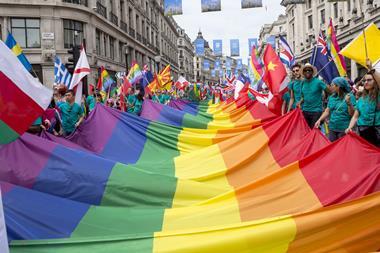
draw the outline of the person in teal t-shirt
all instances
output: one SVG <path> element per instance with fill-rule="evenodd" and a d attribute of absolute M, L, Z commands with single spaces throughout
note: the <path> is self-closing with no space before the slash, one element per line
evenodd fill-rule
<path fill-rule="evenodd" d="M 75 99 L 74 92 L 73 90 L 68 90 L 65 95 L 66 101 L 66 102 L 60 105 L 59 108 L 61 112 L 62 123 L 63 133 L 64 136 L 67 136 L 74 132 L 75 129 L 80 125 L 84 118 L 82 107 L 75 103 Z"/>
<path fill-rule="evenodd" d="M 296 105 L 300 102 L 301 98 L 301 86 L 302 88 L 301 82 L 302 84 L 301 78 L 301 74 L 300 69 L 301 71 L 301 65 L 297 63 L 292 66 L 292 79 L 290 83 L 288 84 L 288 88 L 290 97 L 287 109 L 287 113 L 288 112 L 296 108 Z"/>
<path fill-rule="evenodd" d="M 346 79 L 342 77 L 337 77 L 332 80 L 332 91 L 335 93 L 329 97 L 327 107 L 322 115 L 315 124 L 315 128 L 319 128 L 322 122 L 330 115 L 329 126 L 329 140 L 332 142 L 339 139 L 345 135 L 345 130 L 349 125 L 351 117 L 354 113 L 356 102 L 355 96 L 351 93 L 351 89 Z"/>
<path fill-rule="evenodd" d="M 282 107 L 282 111 L 281 109 L 282 115 L 285 115 L 287 113 L 290 100 L 290 93 L 288 90 L 282 97 L 283 102 Z"/>
<path fill-rule="evenodd" d="M 316 122 L 322 114 L 323 110 L 323 91 L 329 92 L 327 85 L 316 77 L 317 73 L 317 69 L 309 63 L 302 68 L 302 72 L 305 80 L 302 80 L 302 86 L 301 91 L 302 97 L 300 103 L 304 116 L 310 128 L 313 128 Z"/>
<path fill-rule="evenodd" d="M 346 133 L 351 131 L 357 122 L 359 133 L 359 135 L 365 139 L 369 142 L 379 147 L 380 147 L 380 99 L 379 88 L 374 75 L 375 71 L 371 71 L 365 75 L 364 80 L 365 85 L 364 86 L 363 96 L 359 98 L 359 99 L 356 105 L 356 109 L 349 125 L 347 129 L 346 128 Z"/>
<path fill-rule="evenodd" d="M 86 103 L 88 106 L 90 112 L 95 108 L 96 102 L 96 101 L 93 95 L 88 95 L 86 99 Z"/>

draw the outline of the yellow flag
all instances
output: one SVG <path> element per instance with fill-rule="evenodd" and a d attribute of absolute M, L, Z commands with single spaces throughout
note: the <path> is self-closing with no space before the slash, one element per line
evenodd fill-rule
<path fill-rule="evenodd" d="M 368 57 L 372 63 L 377 62 L 380 58 L 380 48 L 378 44 L 380 40 L 380 31 L 374 23 L 372 23 L 365 29 L 364 33 L 362 32 L 352 41 L 344 48 L 339 52 L 344 56 L 353 60 L 365 67 L 366 67 L 366 59 L 367 57 L 366 55 L 365 42 L 367 46 Z"/>

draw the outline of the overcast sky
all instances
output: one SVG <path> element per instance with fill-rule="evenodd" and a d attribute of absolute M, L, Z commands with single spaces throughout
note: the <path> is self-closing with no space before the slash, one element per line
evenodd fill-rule
<path fill-rule="evenodd" d="M 240 39 L 240 57 L 234 58 L 242 58 L 244 64 L 247 64 L 248 52 L 248 38 L 258 38 L 260 29 L 264 24 L 271 23 L 276 20 L 279 15 L 285 13 L 285 8 L 280 5 L 281 0 L 263 0 L 263 8 L 241 9 L 241 0 L 221 0 L 222 7 L 222 11 L 218 12 L 211 12 L 201 13 L 201 0 L 183 0 L 183 15 L 179 15 L 173 16 L 177 22 L 186 32 L 193 41 L 196 37 L 199 30 L 201 30 L 205 39 L 209 42 L 210 47 L 213 48 L 212 41 L 215 39 L 223 39 L 223 55 L 230 55 L 230 39 Z"/>

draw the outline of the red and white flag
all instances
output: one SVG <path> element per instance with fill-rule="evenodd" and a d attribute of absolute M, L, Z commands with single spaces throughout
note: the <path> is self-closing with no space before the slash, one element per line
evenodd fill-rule
<path fill-rule="evenodd" d="M 82 47 L 79 59 L 77 63 L 73 74 L 69 88 L 69 89 L 73 89 L 77 87 L 75 99 L 75 102 L 80 105 L 81 103 L 82 92 L 83 88 L 82 79 L 89 74 L 90 74 L 90 68 L 85 51 L 85 50 L 82 45 Z"/>
<path fill-rule="evenodd" d="M 182 76 L 180 76 L 178 80 L 175 84 L 175 86 L 179 89 L 183 89 L 189 85 L 190 83 Z"/>
<path fill-rule="evenodd" d="M 11 142 L 24 133 L 35 120 L 41 115 L 51 102 L 53 91 L 42 84 L 28 72 L 19 60 L 7 46 L 0 39 L 0 124 L 0 144 L 5 144 Z"/>

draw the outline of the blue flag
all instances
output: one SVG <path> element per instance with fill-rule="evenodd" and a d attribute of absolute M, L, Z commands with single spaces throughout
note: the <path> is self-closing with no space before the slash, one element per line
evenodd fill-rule
<path fill-rule="evenodd" d="M 329 53 L 326 42 L 322 33 L 321 32 L 318 38 L 318 42 L 316 47 L 314 47 L 311 59 L 310 61 L 312 65 L 314 65 L 318 70 L 321 77 L 330 85 L 332 81 L 335 77 L 339 77 L 339 73 L 330 52 Z"/>
<path fill-rule="evenodd" d="M 29 72 L 32 70 L 32 66 L 31 65 L 24 54 L 20 46 L 16 41 L 10 32 L 8 35 L 5 43 L 9 49 L 11 49 L 14 54 L 16 55 L 19 60 Z"/>
<path fill-rule="evenodd" d="M 71 80 L 71 75 L 68 71 L 65 66 L 62 62 L 60 58 L 57 55 L 55 58 L 54 69 L 55 84 L 63 84 L 67 87 L 69 87 Z"/>

